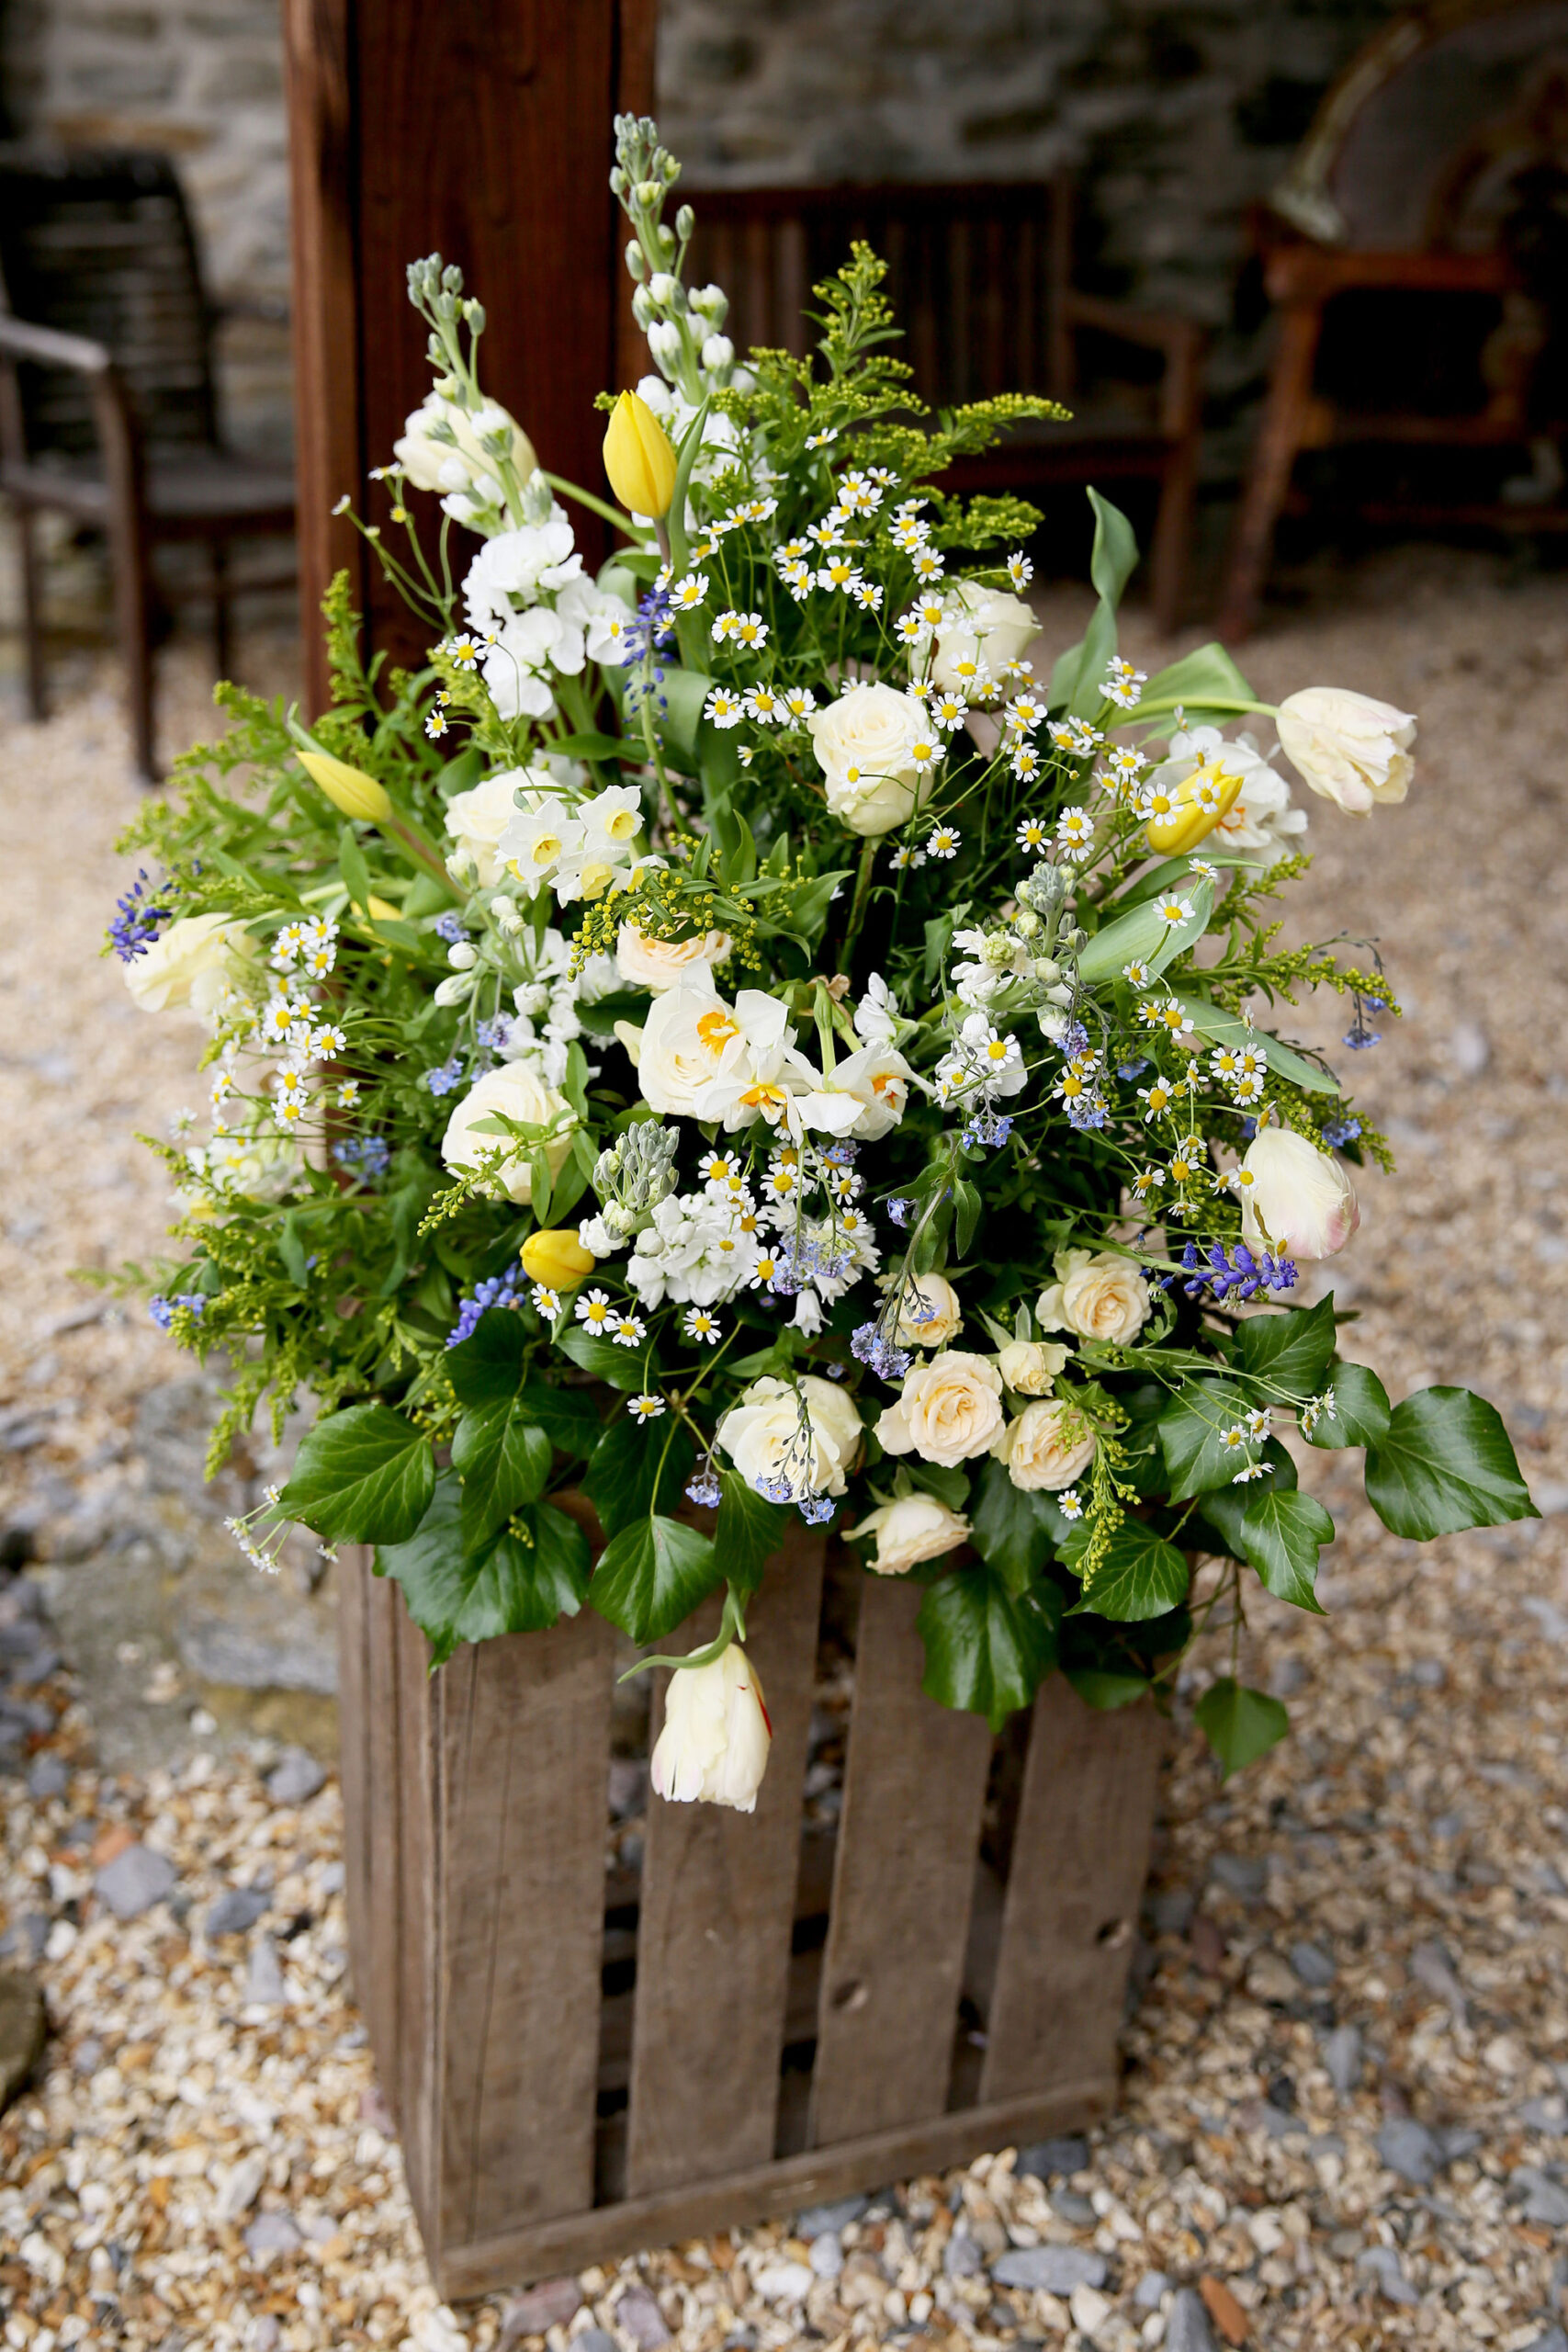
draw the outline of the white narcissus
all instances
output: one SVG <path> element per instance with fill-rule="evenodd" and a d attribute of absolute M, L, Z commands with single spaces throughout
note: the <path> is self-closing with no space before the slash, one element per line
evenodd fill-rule
<path fill-rule="evenodd" d="M 244 925 L 225 912 L 215 912 L 180 919 L 122 967 L 125 984 L 139 1008 L 151 1012 L 181 1010 L 204 1022 L 211 1022 L 239 978 L 251 949 Z"/>
<path fill-rule="evenodd" d="M 851 1542 L 874 1536 L 876 1548 L 869 1565 L 877 1575 L 898 1575 L 927 1560 L 941 1557 L 966 1540 L 970 1532 L 970 1521 L 932 1496 L 914 1492 L 873 1510 L 858 1526 L 845 1531 Z"/>
<path fill-rule="evenodd" d="M 520 789 L 533 793 L 536 807 L 540 794 L 554 794 L 554 778 L 544 769 L 527 768 L 498 771 L 469 789 L 453 795 L 446 806 L 445 827 L 456 842 L 455 860 L 470 859 L 477 888 L 494 888 L 504 867 L 500 852 L 502 838 L 520 811 L 516 795 Z"/>
<path fill-rule="evenodd" d="M 475 1133 L 477 1124 L 498 1114 L 520 1122 L 548 1126 L 570 1110 L 567 1098 L 536 1076 L 526 1062 L 507 1062 L 481 1076 L 453 1112 L 441 1144 L 441 1157 L 447 1166 L 463 1171 L 477 1167 L 488 1152 L 509 1148 L 504 1133 Z M 532 1148 L 524 1148 L 501 1167 L 498 1182 L 511 1200 L 526 1205 L 532 1195 Z M 546 1159 L 552 1178 L 558 1175 L 571 1149 L 572 1138 L 570 1125 L 545 1144 Z"/>
<path fill-rule="evenodd" d="M 1415 769 L 1409 748 L 1417 733 L 1416 718 L 1381 701 L 1342 688 L 1308 688 L 1288 697 L 1278 708 L 1276 721 L 1280 745 L 1309 787 L 1351 814 L 1368 815 L 1374 805 L 1404 802 Z"/>
<path fill-rule="evenodd" d="M 1359 1207 L 1351 1182 L 1339 1162 L 1292 1130 L 1268 1126 L 1256 1136 L 1230 1181 L 1241 1203 L 1243 1239 L 1250 1250 L 1272 1249 L 1295 1261 L 1317 1261 L 1335 1254 L 1359 1227 Z"/>
<path fill-rule="evenodd" d="M 655 1792 L 669 1802 L 709 1802 L 752 1813 L 768 1760 L 773 1733 L 757 1670 L 740 1644 L 733 1641 L 716 1661 L 674 1672 L 665 1696 L 664 1723 L 650 1758 L 650 1780 Z"/>

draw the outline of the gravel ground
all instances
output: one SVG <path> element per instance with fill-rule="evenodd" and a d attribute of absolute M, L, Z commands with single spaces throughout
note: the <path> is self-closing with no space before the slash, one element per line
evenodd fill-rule
<path fill-rule="evenodd" d="M 1428 554 L 1371 563 L 1250 652 L 1260 691 L 1329 681 L 1382 693 L 1422 715 L 1421 764 L 1412 802 L 1359 828 L 1313 803 L 1315 869 L 1292 903 L 1292 931 L 1378 935 L 1407 1019 L 1355 1068 L 1362 1101 L 1396 1138 L 1400 1175 L 1366 1183 L 1362 1231 L 1335 1287 L 1363 1317 L 1349 1340 L 1401 1393 L 1432 1380 L 1469 1379 L 1505 1411 L 1545 1517 L 1419 1550 L 1382 1532 L 1335 1455 L 1309 1454 L 1303 1478 L 1337 1509 L 1341 1535 L 1325 1561 L 1325 1619 L 1259 1608 L 1247 1671 L 1289 1697 L 1298 1731 L 1261 1766 L 1224 1789 L 1185 1724 L 1166 1787 L 1122 2114 L 1087 2143 L 1003 2154 L 844 2210 L 690 2245 L 449 2313 L 430 2289 L 344 1973 L 337 1793 L 287 1751 L 220 1743 L 197 1717 L 169 1763 L 140 1777 L 105 1773 L 93 1748 L 93 1695 L 54 1661 L 31 1575 L 0 1593 L 0 1668 L 11 1664 L 16 1776 L 6 1781 L 0 1911 L 14 1954 L 38 1945 L 55 2037 L 42 2078 L 0 2121 L 0 2289 L 7 2345 L 241 2347 L 547 2346 L 550 2352 L 736 2347 L 1012 2345 L 1321 2347 L 1416 2344 L 1568 2352 L 1568 2058 L 1561 1747 L 1568 1617 L 1563 1537 L 1568 1079 L 1563 1074 L 1567 604 L 1552 583 L 1506 591 L 1488 560 Z M 10 918 L 0 949 L 0 1449 L 21 1428 L 12 1502 L 50 1551 L 50 1498 L 124 1463 L 139 1391 L 173 1373 L 166 1346 L 132 1317 L 86 1321 L 68 1270 L 156 1248 L 162 1181 L 128 1137 L 192 1095 L 186 1035 L 128 1014 L 115 968 L 92 960 L 116 876 L 107 845 L 129 798 L 118 718 L 104 691 L 42 729 L 11 731 L 0 823 Z M 200 722 L 195 665 L 172 696 L 172 718 Z M 1309 1005 L 1298 1030 L 1325 1043 L 1339 1023 Z"/>

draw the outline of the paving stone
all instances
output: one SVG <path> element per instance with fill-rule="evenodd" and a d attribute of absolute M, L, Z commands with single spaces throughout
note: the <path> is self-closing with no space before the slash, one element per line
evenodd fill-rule
<path fill-rule="evenodd" d="M 130 1844 L 98 1871 L 94 1882 L 96 1894 L 122 1920 L 133 1919 L 170 1894 L 176 1883 L 176 1872 L 166 1858 L 140 1844 Z"/>
<path fill-rule="evenodd" d="M 1077 2246 L 1048 2245 L 1012 2249 L 998 2256 L 991 2265 L 991 2276 L 996 2284 L 1067 2297 L 1077 2286 L 1102 2287 L 1108 2272 L 1104 2256 Z"/>

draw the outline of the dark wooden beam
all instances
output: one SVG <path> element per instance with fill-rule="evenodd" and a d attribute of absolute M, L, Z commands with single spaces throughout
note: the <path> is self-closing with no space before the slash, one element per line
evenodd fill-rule
<path fill-rule="evenodd" d="M 488 312 L 479 364 L 484 386 L 519 418 L 548 470 L 599 489 L 603 424 L 592 398 L 618 382 L 626 357 L 619 214 L 608 189 L 615 111 L 651 109 L 655 0 L 445 0 L 437 11 L 418 0 L 284 0 L 291 147 L 300 577 L 307 702 L 320 708 L 327 697 L 318 606 L 335 569 L 348 567 L 372 649 L 417 663 L 425 638 L 334 503 L 346 492 L 368 519 L 385 523 L 386 495 L 368 481 L 429 387 L 424 327 L 406 300 L 406 263 L 434 250 L 458 266 Z M 578 515 L 585 558 L 598 556 L 597 525 Z"/>

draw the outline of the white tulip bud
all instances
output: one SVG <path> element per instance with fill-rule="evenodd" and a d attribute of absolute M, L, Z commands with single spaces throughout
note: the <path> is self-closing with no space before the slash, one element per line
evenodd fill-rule
<path fill-rule="evenodd" d="M 1348 1177 L 1338 1162 L 1292 1130 L 1267 1126 L 1259 1131 L 1230 1181 L 1241 1202 L 1243 1239 L 1254 1251 L 1269 1246 L 1295 1261 L 1317 1261 L 1336 1253 L 1359 1227 L 1359 1203 Z"/>
<path fill-rule="evenodd" d="M 705 339 L 702 348 L 702 364 L 705 370 L 716 372 L 730 367 L 734 358 L 734 345 L 727 335 L 713 333 Z"/>
<path fill-rule="evenodd" d="M 654 1791 L 668 1801 L 713 1803 L 751 1813 L 768 1760 L 772 1731 L 756 1670 L 739 1643 L 732 1643 L 716 1661 L 673 1673 L 666 1696 L 664 1724 L 651 1757 L 650 1776 Z"/>

